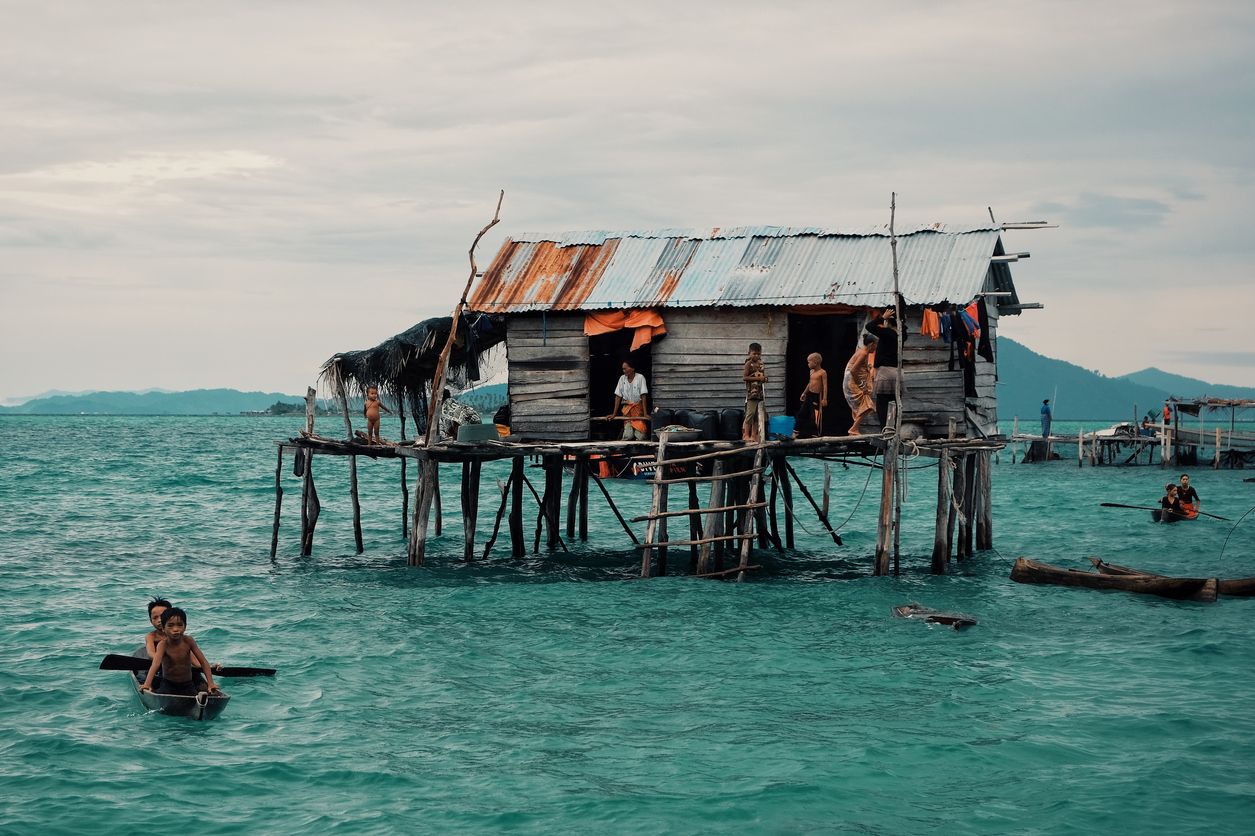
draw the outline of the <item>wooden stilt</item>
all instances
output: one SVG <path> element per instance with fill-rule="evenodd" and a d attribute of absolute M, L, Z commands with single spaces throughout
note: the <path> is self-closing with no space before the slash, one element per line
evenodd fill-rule
<path fill-rule="evenodd" d="M 309 499 L 308 499 L 310 483 L 306 476 L 307 467 L 305 459 L 307 455 L 313 456 L 306 449 L 297 448 L 293 471 L 299 471 L 298 475 L 301 479 L 300 533 L 299 538 L 299 553 L 304 557 L 309 519 Z"/>
<path fill-rule="evenodd" d="M 709 538 L 720 536 L 723 531 L 723 519 L 726 512 L 719 510 L 724 504 L 725 480 L 717 477 L 710 482 L 709 508 L 712 509 L 707 513 L 703 527 L 703 537 L 709 541 L 700 545 L 697 570 L 698 574 L 706 574 L 712 570 L 712 547 L 714 543 Z M 721 476 L 724 466 L 723 459 L 716 459 L 712 468 L 712 476 Z"/>
<path fill-rule="evenodd" d="M 821 508 L 823 517 L 827 517 L 829 512 L 830 498 L 831 466 L 829 462 L 824 461 L 824 473 Z"/>
<path fill-rule="evenodd" d="M 433 494 L 428 504 L 434 504 L 435 530 L 435 536 L 442 536 L 443 517 L 442 512 L 441 489 L 438 479 L 433 483 Z"/>
<path fill-rule="evenodd" d="M 305 483 L 308 489 L 304 494 L 307 500 L 307 525 L 305 531 L 305 537 L 301 552 L 303 556 L 312 556 L 312 549 L 314 533 L 321 508 L 313 477 L 313 469 L 312 465 L 313 455 L 312 451 L 307 451 L 307 459 L 305 465 Z"/>
<path fill-rule="evenodd" d="M 354 539 L 357 554 L 362 554 L 364 550 L 361 520 L 361 512 L 358 488 L 357 469 L 357 456 L 349 456 L 349 468 L 350 490 L 352 508 Z"/>
<path fill-rule="evenodd" d="M 977 507 L 976 548 L 982 550 L 992 549 L 992 502 L 990 452 L 978 452 L 976 456 L 977 468 Z"/>
<path fill-rule="evenodd" d="M 570 489 L 567 500 L 566 527 L 567 539 L 573 539 L 576 535 L 576 520 L 578 508 L 578 503 L 581 463 L 583 459 L 577 457 L 574 463 Z"/>
<path fill-rule="evenodd" d="M 940 453 L 938 469 L 938 494 L 936 512 L 936 523 L 933 549 L 931 559 L 931 570 L 933 574 L 946 574 L 946 565 L 949 560 L 949 532 L 948 527 L 951 509 L 950 496 L 950 454 L 948 449 L 943 448 Z"/>
<path fill-rule="evenodd" d="M 805 485 L 791 465 L 785 460 L 784 464 L 787 474 L 792 477 L 805 497 L 817 514 L 820 521 L 833 539 L 836 545 L 844 545 L 839 535 L 832 527 L 826 514 L 816 502 Z"/>
<path fill-rule="evenodd" d="M 786 458 L 781 455 L 780 460 L 782 464 L 780 479 L 781 496 L 784 504 L 785 546 L 791 550 L 795 548 L 794 523 L 795 516 L 791 483 L 788 474 L 789 466 Z"/>
<path fill-rule="evenodd" d="M 409 529 L 408 525 L 409 515 L 409 491 L 407 471 L 407 458 L 401 457 L 401 466 L 402 514 L 402 524 L 401 529 L 403 538 L 408 536 Z M 406 440 L 406 417 L 404 409 L 405 396 L 403 390 L 398 396 L 398 413 L 400 420 L 400 437 L 402 441 Z"/>
<path fill-rule="evenodd" d="M 283 463 L 283 448 L 281 444 L 278 448 L 278 456 L 275 474 L 275 506 L 272 530 L 272 538 L 270 556 L 272 560 L 276 557 L 279 531 L 283 492 L 281 480 Z"/>
<path fill-rule="evenodd" d="M 892 438 L 886 446 L 883 457 L 882 478 L 882 493 L 878 520 L 874 570 L 873 574 L 877 576 L 889 575 L 891 554 L 894 490 L 896 482 L 897 448 L 896 442 Z"/>
<path fill-rule="evenodd" d="M 965 540 L 965 555 L 971 557 L 974 553 L 973 543 L 976 524 L 976 492 L 977 488 L 976 469 L 976 454 L 969 454 L 965 457 L 966 477 L 966 489 L 963 500 L 964 512 L 969 524 L 964 530 Z"/>
<path fill-rule="evenodd" d="M 751 509 L 755 518 L 755 526 L 757 530 L 759 548 L 765 549 L 773 545 L 782 550 L 772 537 L 767 521 L 766 496 L 762 477 L 760 476 L 756 491 L 756 495 L 750 499 L 754 503 L 761 503 L 758 507 Z"/>
<path fill-rule="evenodd" d="M 654 476 L 650 512 L 651 518 L 647 524 L 646 535 L 643 546 L 640 577 L 649 578 L 653 572 L 653 553 L 654 545 L 658 540 L 658 513 L 665 510 L 665 486 L 662 480 L 665 478 L 665 452 L 669 433 L 660 433 L 655 459 L 658 463 Z"/>
<path fill-rule="evenodd" d="M 780 474 L 780 457 L 773 457 L 770 479 L 770 486 L 768 504 L 768 523 L 772 540 L 775 544 L 778 550 L 781 550 L 781 542 L 779 532 L 777 510 L 777 504 Z"/>
<path fill-rule="evenodd" d="M 765 412 L 761 408 L 758 412 L 758 443 L 755 450 L 754 463 L 754 473 L 750 478 L 746 493 L 746 500 L 757 503 L 760 491 L 762 473 L 765 461 L 765 449 L 763 445 L 766 439 Z M 740 548 L 740 571 L 736 576 L 738 582 L 743 582 L 749 565 L 753 542 L 752 538 L 741 539 Z M 759 509 L 747 509 L 743 513 L 743 534 L 752 534 Z"/>
<path fill-rule="evenodd" d="M 485 545 L 483 559 L 487 559 L 491 550 L 497 539 L 504 514 L 511 492 L 511 487 L 513 480 L 513 474 L 508 479 L 506 484 L 501 491 L 501 498 L 498 510 L 495 516 L 492 533 L 489 539 Z"/>
<path fill-rule="evenodd" d="M 545 456 L 543 460 L 546 479 L 545 505 L 547 536 L 547 548 L 550 552 L 556 549 L 560 539 L 562 478 L 563 474 L 562 460 L 560 456 Z"/>
<path fill-rule="evenodd" d="M 700 540 L 703 536 L 702 520 L 698 513 L 700 509 L 700 504 L 696 482 L 687 482 L 688 494 L 689 526 L 690 540 Z M 700 547 L 695 543 L 690 545 L 690 564 L 689 569 L 690 573 L 697 573 L 700 556 Z M 696 464 L 689 464 L 686 469 L 689 476 L 696 476 Z"/>
<path fill-rule="evenodd" d="M 588 524 L 588 497 L 589 475 L 593 465 L 586 457 L 580 470 L 578 501 L 579 505 L 579 524 L 579 537 L 582 542 L 587 542 L 589 529 Z"/>
<path fill-rule="evenodd" d="M 633 543 L 639 545 L 639 540 L 617 507 L 598 474 L 590 470 L 589 473 L 592 478 L 599 488 L 608 505 L 625 531 L 631 539 Z"/>
<path fill-rule="evenodd" d="M 515 456 L 512 461 L 512 471 L 510 479 L 511 497 L 511 508 L 509 520 L 509 527 L 511 538 L 512 558 L 522 558 L 526 552 L 523 523 L 522 497 L 524 474 L 524 460 L 522 456 Z"/>
<path fill-rule="evenodd" d="M 970 520 L 965 500 L 967 493 L 967 479 L 966 454 L 956 454 L 952 492 L 953 502 L 956 507 L 957 524 L 955 540 L 955 557 L 961 561 L 971 555 L 967 550 L 971 541 L 968 535 Z"/>
<path fill-rule="evenodd" d="M 464 560 L 469 561 L 473 560 L 475 548 L 475 540 L 479 500 L 479 485 L 482 462 L 476 458 L 463 463 L 462 476 L 462 509 L 464 533 Z"/>
<path fill-rule="evenodd" d="M 425 559 L 425 552 L 427 541 L 427 531 L 431 515 L 432 505 L 436 498 L 439 476 L 437 462 L 424 457 L 420 462 L 419 480 L 414 512 L 413 529 L 408 550 L 409 566 L 423 566 Z"/>

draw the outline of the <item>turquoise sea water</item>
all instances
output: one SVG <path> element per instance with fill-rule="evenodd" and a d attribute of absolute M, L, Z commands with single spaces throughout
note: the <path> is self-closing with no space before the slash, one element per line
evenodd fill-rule
<path fill-rule="evenodd" d="M 1255 808 L 1255 600 L 1225 599 L 1208 606 L 1124 594 L 1017 585 L 1008 579 L 1011 558 L 1021 554 L 1080 568 L 1086 555 L 1184 575 L 1255 576 L 1255 513 L 1240 526 L 1209 520 L 1159 527 L 1143 512 L 1099 508 L 1100 501 L 1152 504 L 1169 474 L 1158 468 L 1078 469 L 1074 460 L 1021 466 L 1004 453 L 994 469 L 994 546 L 941 578 L 927 574 L 937 471 L 917 459 L 904 512 L 902 577 L 870 578 L 878 486 L 867 468 L 834 469 L 834 520 L 851 517 L 835 550 L 812 515 L 801 513 L 797 554 L 759 556 L 768 569 L 744 585 L 674 577 L 636 581 L 637 555 L 595 491 L 590 499 L 593 544 L 513 562 L 506 540 L 489 563 L 462 564 L 455 468 L 444 469 L 445 537 L 432 543 L 425 569 L 405 566 L 397 463 L 360 459 L 366 554 L 354 555 L 345 462 L 320 458 L 316 470 L 323 509 L 312 558 L 298 557 L 299 483 L 285 461 L 284 522 L 277 561 L 268 559 L 276 440 L 296 429 L 286 419 L 3 417 L 0 425 L 0 831 L 15 833 L 121 833 L 174 826 L 202 833 L 578 832 L 963 833 L 1197 832 L 1246 827 Z M 144 603 L 152 593 L 169 597 L 189 611 L 191 632 L 214 661 L 279 668 L 277 678 L 225 680 L 232 702 L 221 718 L 205 724 L 143 712 L 123 674 L 96 670 L 104 653 L 130 651 L 146 630 Z M 1237 519 L 1255 504 L 1243 472 L 1191 469 L 1206 511 Z M 890 606 L 910 601 L 973 614 L 981 623 L 963 633 L 890 617 Z M 610 487 L 629 515 L 646 510 L 648 486 L 619 482 Z M 484 470 L 480 542 L 488 532 L 500 466 Z M 817 489 L 821 469 L 807 464 L 800 472 Z"/>

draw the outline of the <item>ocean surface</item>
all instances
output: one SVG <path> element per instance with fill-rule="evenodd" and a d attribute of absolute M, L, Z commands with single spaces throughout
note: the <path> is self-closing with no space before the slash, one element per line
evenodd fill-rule
<path fill-rule="evenodd" d="M 741 585 L 679 576 L 636 581 L 637 553 L 593 489 L 590 543 L 513 561 L 505 533 L 489 562 L 462 563 L 457 468 L 443 468 L 444 536 L 430 544 L 427 567 L 406 567 L 397 461 L 359 460 L 366 552 L 354 554 L 346 459 L 318 458 L 316 476 L 323 507 L 312 557 L 299 557 L 299 481 L 284 461 L 283 523 L 277 560 L 269 559 L 277 440 L 296 432 L 298 418 L 5 417 L 0 431 L 0 832 L 17 834 L 158 832 L 247 833 L 543 832 L 548 833 L 1197 833 L 1250 827 L 1255 800 L 1255 599 L 1223 599 L 1209 606 L 1126 594 L 1014 584 L 1007 576 L 1016 555 L 1087 569 L 1086 555 L 1181 575 L 1255 576 L 1255 519 L 1153 525 L 1144 511 L 1101 508 L 1100 501 L 1153 505 L 1171 474 L 1157 467 L 1079 469 L 1074 459 L 1025 466 L 1004 451 L 994 469 L 994 546 L 937 578 L 928 573 L 937 472 L 924 457 L 910 462 L 901 577 L 870 578 L 879 482 L 865 466 L 833 467 L 833 513 L 846 545 L 836 549 L 808 509 L 799 510 L 798 551 L 757 553 L 766 569 Z M 104 653 L 129 653 L 146 632 L 145 601 L 166 596 L 189 612 L 189 630 L 213 661 L 278 668 L 276 677 L 223 680 L 232 701 L 222 717 L 206 724 L 144 712 L 123 673 L 97 670 Z M 1242 472 L 1191 468 L 1204 510 L 1236 520 L 1255 505 L 1255 487 Z M 912 601 L 973 615 L 980 624 L 962 632 L 891 617 L 890 607 Z M 487 537 L 505 464 L 485 468 L 479 542 Z M 648 509 L 648 485 L 617 480 L 610 487 L 628 517 Z M 812 462 L 799 470 L 817 493 L 823 469 Z"/>

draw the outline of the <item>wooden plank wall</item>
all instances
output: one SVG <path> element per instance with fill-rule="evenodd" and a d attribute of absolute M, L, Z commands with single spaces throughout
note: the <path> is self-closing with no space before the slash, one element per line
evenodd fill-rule
<path fill-rule="evenodd" d="M 693 308 L 689 309 L 668 309 L 663 313 L 668 335 L 654 344 L 652 352 L 652 377 L 649 381 L 655 404 L 660 407 L 678 409 L 742 408 L 745 403 L 745 386 L 742 378 L 743 366 L 750 341 L 761 343 L 768 380 L 765 391 L 768 415 L 784 414 L 785 355 L 788 333 L 788 315 L 782 310 Z"/>
<path fill-rule="evenodd" d="M 589 360 L 588 339 L 584 334 L 584 313 L 515 314 L 508 319 L 507 330 L 508 389 L 511 408 L 511 431 L 522 439 L 567 440 L 586 440 L 589 436 Z"/>
<path fill-rule="evenodd" d="M 903 354 L 904 381 L 906 388 L 904 399 L 904 421 L 922 424 L 929 436 L 944 436 L 948 431 L 949 419 L 954 418 L 959 433 L 972 436 L 997 434 L 996 381 L 996 365 L 978 356 L 976 360 L 976 399 L 964 398 L 963 372 L 957 363 L 953 371 L 949 370 L 950 345 L 945 342 L 920 336 L 922 309 L 912 309 L 908 314 L 909 336 Z M 989 305 L 991 340 L 997 359 L 997 316 L 994 305 Z M 971 406 L 978 417 L 979 432 L 969 426 L 965 406 Z"/>

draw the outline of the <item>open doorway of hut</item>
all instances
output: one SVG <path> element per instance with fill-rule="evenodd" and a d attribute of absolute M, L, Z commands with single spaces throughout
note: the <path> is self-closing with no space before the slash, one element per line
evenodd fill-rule
<path fill-rule="evenodd" d="M 828 406 L 823 410 L 823 435 L 844 435 L 852 423 L 852 414 L 842 392 L 842 378 L 845 366 L 857 347 L 859 337 L 858 318 L 850 315 L 818 315 L 790 314 L 786 358 L 785 400 L 787 414 L 797 416 L 800 404 L 800 398 L 809 380 L 807 358 L 810 353 L 819 353 L 823 359 L 823 368 L 828 372 L 829 386 Z"/>
<path fill-rule="evenodd" d="M 652 394 L 653 382 L 650 345 L 645 345 L 635 351 L 630 351 L 635 329 L 622 329 L 617 331 L 589 337 L 589 400 L 591 416 L 599 417 L 610 414 L 614 405 L 614 391 L 622 372 L 622 362 L 629 362 L 638 374 L 643 375 Z M 611 439 L 620 437 L 622 429 L 620 422 L 593 421 L 591 425 L 591 434 L 593 439 Z M 652 395 L 647 399 L 652 409 Z"/>

